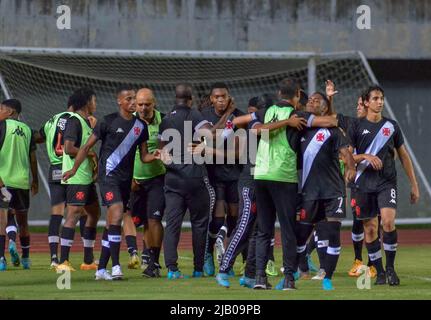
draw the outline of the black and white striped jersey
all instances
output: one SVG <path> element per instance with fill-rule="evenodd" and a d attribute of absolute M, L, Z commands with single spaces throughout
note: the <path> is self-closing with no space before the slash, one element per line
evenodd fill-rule
<path fill-rule="evenodd" d="M 339 160 L 339 149 L 349 146 L 347 140 L 343 132 L 338 128 L 310 128 L 304 131 L 300 141 L 301 159 L 302 171 L 300 179 L 300 186 L 303 200 L 308 200 L 331 199 L 345 196 L 345 186 L 344 179 L 341 172 Z"/>
<path fill-rule="evenodd" d="M 396 121 L 383 117 L 380 121 L 376 123 L 368 121 L 366 118 L 361 119 L 349 127 L 348 135 L 357 154 L 370 154 L 378 157 L 383 161 L 383 166 L 382 170 L 377 171 L 373 169 L 367 161 L 363 161 L 357 165 L 357 173 L 354 185 L 362 192 L 378 192 L 389 187 L 396 187 L 396 170 L 394 156 L 394 149 L 397 149 L 404 144 L 404 139 L 401 131 Z"/>
<path fill-rule="evenodd" d="M 148 129 L 146 123 L 135 116 L 130 120 L 125 119 L 117 112 L 108 115 L 99 120 L 93 132 L 102 142 L 100 150 L 98 180 L 102 183 L 111 183 L 115 184 L 122 182 L 131 181 L 133 174 L 134 163 L 137 147 L 148 140 Z"/>

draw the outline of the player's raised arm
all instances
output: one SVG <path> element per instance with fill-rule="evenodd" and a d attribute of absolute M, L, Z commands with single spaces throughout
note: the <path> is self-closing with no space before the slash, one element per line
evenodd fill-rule
<path fill-rule="evenodd" d="M 409 179 L 411 185 L 410 202 L 413 204 L 417 203 L 420 197 L 420 193 L 419 188 L 415 174 L 412 162 L 409 154 L 404 144 L 402 145 L 397 150 L 396 148 L 401 163 L 402 163 L 404 169 Z"/>

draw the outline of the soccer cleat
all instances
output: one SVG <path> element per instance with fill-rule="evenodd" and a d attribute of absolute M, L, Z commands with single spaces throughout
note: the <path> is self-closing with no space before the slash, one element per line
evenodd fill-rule
<path fill-rule="evenodd" d="M 218 273 L 216 277 L 216 280 L 219 285 L 223 287 L 228 288 L 230 287 L 229 276 L 227 273 Z"/>
<path fill-rule="evenodd" d="M 322 286 L 323 290 L 328 291 L 334 290 L 334 287 L 333 287 L 331 279 L 327 278 L 324 278 L 322 282 Z"/>
<path fill-rule="evenodd" d="M 153 264 L 152 265 L 148 265 L 144 271 L 142 272 L 142 276 L 150 278 L 156 278 L 160 277 L 159 269 Z"/>
<path fill-rule="evenodd" d="M 204 271 L 206 275 L 210 276 L 214 276 L 215 272 L 215 267 L 213 259 L 213 257 L 210 253 L 206 253 L 205 257 L 204 266 Z"/>
<path fill-rule="evenodd" d="M 167 276 L 167 277 L 169 280 L 180 279 L 184 279 L 187 278 L 183 275 L 182 274 L 179 270 L 175 271 L 169 270 Z"/>
<path fill-rule="evenodd" d="M 296 290 L 295 283 L 295 281 L 286 277 L 284 277 L 278 282 L 275 288 L 275 290 L 280 290 L 287 291 Z"/>
<path fill-rule="evenodd" d="M 192 277 L 195 278 L 202 278 L 204 277 L 204 273 L 202 271 L 198 271 L 194 270 L 192 274 Z"/>
<path fill-rule="evenodd" d="M 112 276 L 112 280 L 121 280 L 123 279 L 123 275 L 120 264 L 115 266 L 114 267 L 113 265 L 111 274 Z"/>
<path fill-rule="evenodd" d="M 10 241 L 9 244 L 9 252 L 11 256 L 11 261 L 14 266 L 17 267 L 20 265 L 20 259 L 19 254 L 17 249 L 16 244 L 14 241 Z"/>
<path fill-rule="evenodd" d="M 150 265 L 150 255 L 147 254 L 143 252 L 141 256 L 141 268 L 144 269 Z"/>
<path fill-rule="evenodd" d="M 50 266 L 50 270 L 54 270 L 57 269 L 58 265 L 59 265 L 58 262 L 57 262 L 53 260 L 52 259 Z"/>
<path fill-rule="evenodd" d="M 375 267 L 374 266 L 370 266 L 368 269 L 368 276 L 371 278 L 376 278 L 377 274 L 377 271 Z"/>
<path fill-rule="evenodd" d="M 264 290 L 270 290 L 272 287 L 270 283 L 268 281 L 266 276 L 256 276 L 256 282 L 253 288 L 253 289 Z"/>
<path fill-rule="evenodd" d="M 90 264 L 82 263 L 80 266 L 80 270 L 88 271 L 89 270 L 96 270 L 98 269 L 98 265 L 94 262 Z"/>
<path fill-rule="evenodd" d="M 319 270 L 314 264 L 310 255 L 307 255 L 307 261 L 308 267 L 310 272 L 318 272 Z"/>
<path fill-rule="evenodd" d="M 5 271 L 7 268 L 7 263 L 5 258 L 3 257 L 1 257 L 0 260 L 0 271 Z"/>
<path fill-rule="evenodd" d="M 138 255 L 135 253 L 130 256 L 128 264 L 128 269 L 139 269 L 140 265 L 140 261 Z"/>
<path fill-rule="evenodd" d="M 225 250 L 223 241 L 221 238 L 217 238 L 215 244 L 215 246 L 216 258 L 219 265 L 221 264 Z"/>
<path fill-rule="evenodd" d="M 386 280 L 386 273 L 384 272 L 379 274 L 378 273 L 377 278 L 375 282 L 375 285 L 383 285 L 387 283 Z"/>
<path fill-rule="evenodd" d="M 278 273 L 275 266 L 275 262 L 272 260 L 268 260 L 268 261 L 265 272 L 266 272 L 267 276 L 278 276 Z"/>
<path fill-rule="evenodd" d="M 363 264 L 361 260 L 355 259 L 351 268 L 348 273 L 349 276 L 354 277 L 359 277 L 361 273 L 362 273 L 361 268 Z"/>
<path fill-rule="evenodd" d="M 395 271 L 393 268 L 387 268 L 386 272 L 387 280 L 388 284 L 391 286 L 396 286 L 400 285 L 400 280 Z"/>
<path fill-rule="evenodd" d="M 313 280 L 323 280 L 326 274 L 324 269 L 320 269 L 318 273 L 318 274 L 311 278 Z"/>
<path fill-rule="evenodd" d="M 70 262 L 66 260 L 67 261 L 65 261 L 61 264 L 60 264 L 56 267 L 56 271 L 76 271 L 72 266 Z"/>
<path fill-rule="evenodd" d="M 255 278 L 249 278 L 245 276 L 244 276 L 240 278 L 239 281 L 240 286 L 246 287 L 252 289 L 256 283 L 256 282 Z"/>
<path fill-rule="evenodd" d="M 95 280 L 105 280 L 109 281 L 113 280 L 113 279 L 109 272 L 105 269 L 99 269 L 101 270 L 97 270 L 95 274 Z"/>
<path fill-rule="evenodd" d="M 30 269 L 31 265 L 32 265 L 31 260 L 30 258 L 22 258 L 21 261 L 23 268 L 24 269 Z"/>

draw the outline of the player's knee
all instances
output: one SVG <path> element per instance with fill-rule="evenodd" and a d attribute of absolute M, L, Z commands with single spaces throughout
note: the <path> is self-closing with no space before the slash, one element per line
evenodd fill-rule
<path fill-rule="evenodd" d="M 395 221 L 392 219 L 382 219 L 382 226 L 384 231 L 389 232 L 393 231 L 395 228 Z"/>

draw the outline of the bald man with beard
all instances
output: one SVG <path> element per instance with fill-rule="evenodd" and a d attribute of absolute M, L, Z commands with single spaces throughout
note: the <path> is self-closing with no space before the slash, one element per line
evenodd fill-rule
<path fill-rule="evenodd" d="M 132 186 L 132 193 L 130 203 L 132 218 L 124 223 L 123 227 L 130 257 L 129 268 L 136 269 L 139 265 L 139 259 L 137 255 L 136 234 L 136 228 L 143 225 L 143 230 L 144 236 L 143 240 L 142 265 L 146 267 L 142 275 L 146 277 L 160 277 L 160 271 L 161 267 L 159 261 L 160 252 L 163 236 L 163 227 L 161 222 L 165 208 L 164 187 L 164 178 L 166 170 L 162 161 L 155 161 L 151 163 L 141 163 L 139 149 L 136 154 Z M 158 145 L 158 136 L 160 124 L 165 115 L 156 109 L 156 100 L 153 91 L 147 88 L 142 88 L 137 92 L 136 99 L 136 116 L 147 123 L 148 127 L 149 137 L 147 144 L 149 151 L 156 150 Z"/>

